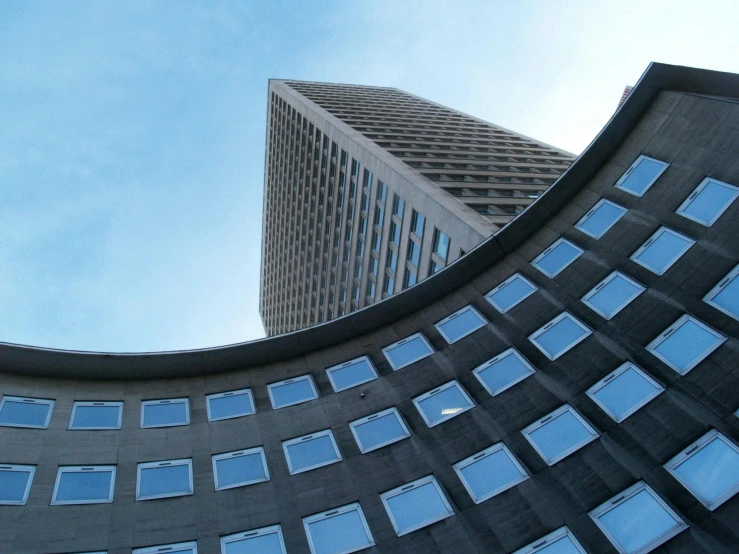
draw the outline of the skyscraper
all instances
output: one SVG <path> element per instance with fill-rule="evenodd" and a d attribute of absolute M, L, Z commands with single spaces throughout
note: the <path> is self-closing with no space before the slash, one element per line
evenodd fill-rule
<path fill-rule="evenodd" d="M 269 82 L 260 312 L 268 335 L 286 332 L 327 321 L 373 303 L 410 286 L 441 269 L 506 224 L 551 185 L 572 161 L 571 154 L 397 89 L 389 88 L 277 80 Z"/>

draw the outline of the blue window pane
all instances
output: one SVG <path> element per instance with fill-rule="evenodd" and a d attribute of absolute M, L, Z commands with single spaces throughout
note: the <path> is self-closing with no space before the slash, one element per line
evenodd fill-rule
<path fill-rule="evenodd" d="M 274 402 L 274 407 L 278 408 L 282 406 L 305 401 L 310 400 L 315 398 L 315 394 L 310 382 L 307 378 L 287 384 L 275 386 L 270 389 Z"/>
<path fill-rule="evenodd" d="M 22 471 L 13 471 L 0 469 L 0 503 L 19 503 L 23 501 L 30 476 L 30 472 Z"/>
<path fill-rule="evenodd" d="M 649 399 L 653 397 L 663 389 L 654 385 L 632 367 L 630 367 L 592 394 L 606 411 L 612 415 L 616 421 L 622 421 L 629 412 Z"/>
<path fill-rule="evenodd" d="M 722 287 L 719 291 L 710 301 L 713 304 L 719 307 L 732 316 L 737 319 L 739 319 L 739 278 L 736 274 L 727 284 Z"/>
<path fill-rule="evenodd" d="M 325 435 L 320 437 L 293 444 L 286 447 L 293 473 L 316 466 L 322 465 L 339 460 L 331 438 Z"/>
<path fill-rule="evenodd" d="M 373 541 L 368 535 L 362 520 L 358 511 L 354 510 L 308 524 L 315 554 L 335 554 L 349 552 L 372 545 Z"/>
<path fill-rule="evenodd" d="M 526 475 L 521 472 L 508 455 L 505 450 L 501 449 L 460 469 L 460 473 L 467 485 L 473 492 L 473 498 L 478 501 L 501 489 L 505 489 L 510 484 L 519 482 Z"/>
<path fill-rule="evenodd" d="M 724 495 L 736 490 L 739 485 L 739 453 L 722 440 L 716 437 L 686 460 L 674 468 L 674 472 L 679 478 L 691 491 L 708 505 L 715 503 Z"/>
<path fill-rule="evenodd" d="M 512 352 L 485 368 L 475 373 L 475 374 L 483 383 L 491 394 L 495 395 L 521 380 L 532 373 L 532 369 L 528 366 L 517 356 Z"/>
<path fill-rule="evenodd" d="M 663 229 L 663 231 L 641 252 L 637 251 L 632 258 L 639 263 L 654 272 L 661 275 L 694 243 L 694 241 Z"/>
<path fill-rule="evenodd" d="M 80 406 L 75 407 L 72 427 L 77 429 L 92 428 L 104 428 L 117 429 L 119 425 L 120 406 Z"/>
<path fill-rule="evenodd" d="M 95 500 L 108 501 L 110 493 L 110 489 L 112 472 L 94 471 L 87 472 L 62 472 L 60 475 L 59 485 L 56 492 L 55 501 L 60 502 L 91 501 Z"/>
<path fill-rule="evenodd" d="M 191 492 L 190 485 L 190 469 L 188 465 L 175 465 L 175 466 L 151 468 L 142 468 L 140 472 L 139 496 L 154 496 L 179 494 Z"/>
<path fill-rule="evenodd" d="M 385 354 L 395 369 L 399 369 L 432 353 L 433 352 L 421 337 L 415 337 L 409 341 L 385 351 Z"/>
<path fill-rule="evenodd" d="M 618 187 L 633 193 L 639 196 L 643 195 L 666 167 L 666 163 L 653 160 L 644 157 L 627 178 L 620 183 Z"/>
<path fill-rule="evenodd" d="M 208 399 L 211 420 L 225 419 L 240 415 L 245 415 L 254 413 L 254 408 L 249 394 L 238 394 L 231 396 L 226 396 Z"/>
<path fill-rule="evenodd" d="M 569 537 L 566 536 L 540 549 L 535 550 L 537 554 L 582 554 L 582 551 L 577 548 Z"/>
<path fill-rule="evenodd" d="M 713 334 L 692 320 L 688 319 L 676 329 L 672 334 L 655 347 L 654 351 L 670 365 L 680 371 L 687 371 L 693 365 L 704 357 L 705 353 L 713 347 L 717 341 L 717 336 Z"/>
<path fill-rule="evenodd" d="M 572 345 L 590 333 L 581 327 L 571 317 L 564 317 L 534 339 L 535 343 L 553 360 L 560 355 Z"/>
<path fill-rule="evenodd" d="M 169 404 L 162 404 L 144 405 L 144 426 L 153 426 L 179 424 L 186 424 L 188 416 L 186 403 L 171 403 Z"/>
<path fill-rule="evenodd" d="M 576 227 L 594 238 L 600 238 L 606 233 L 615 222 L 619 220 L 627 210 L 624 208 L 608 202 L 601 202 L 595 210 L 580 221 Z"/>
<path fill-rule="evenodd" d="M 386 501 L 399 533 L 411 529 L 423 526 L 425 523 L 435 521 L 450 515 L 448 508 L 433 483 L 427 483 L 408 491 L 389 498 Z"/>
<path fill-rule="evenodd" d="M 682 205 L 678 210 L 679 213 L 704 224 L 708 226 L 712 225 L 721 214 L 736 198 L 739 193 L 739 189 L 712 180 L 708 180 L 706 184 L 697 195 Z"/>
<path fill-rule="evenodd" d="M 238 456 L 216 460 L 216 465 L 217 471 L 216 475 L 218 488 L 225 488 L 236 485 L 246 483 L 266 480 L 267 476 L 265 472 L 262 455 L 258 453 Z"/>
<path fill-rule="evenodd" d="M 438 325 L 438 327 L 449 343 L 452 343 L 469 334 L 473 331 L 483 326 L 485 322 L 473 309 L 466 309 L 458 314 L 456 317 Z"/>
<path fill-rule="evenodd" d="M 566 411 L 529 433 L 528 436 L 538 448 L 544 459 L 550 462 L 559 458 L 569 451 L 591 439 L 593 435 L 571 411 Z"/>
<path fill-rule="evenodd" d="M 338 391 L 350 388 L 356 385 L 375 379 L 376 375 L 365 358 L 359 361 L 348 366 L 330 370 L 330 375 L 334 385 L 334 388 Z"/>
<path fill-rule="evenodd" d="M 419 401 L 418 406 L 425 416 L 427 421 L 430 426 L 452 417 L 464 411 L 473 405 L 457 386 L 452 386 L 436 394 Z"/>
<path fill-rule="evenodd" d="M 599 517 L 600 521 L 619 545 L 627 552 L 634 552 L 676 527 L 677 523 L 673 517 L 646 490 L 642 490 L 619 505 Z"/>
<path fill-rule="evenodd" d="M 573 261 L 582 254 L 581 250 L 570 243 L 566 241 L 561 241 L 545 254 L 531 263 L 549 277 L 554 277 Z"/>
<path fill-rule="evenodd" d="M 502 313 L 504 313 L 530 295 L 534 293 L 537 289 L 529 283 L 517 275 L 515 278 L 511 280 L 502 288 L 491 293 L 488 298 L 496 309 Z"/>
<path fill-rule="evenodd" d="M 615 274 L 605 285 L 590 296 L 586 295 L 584 302 L 606 318 L 609 319 L 622 309 L 637 296 L 644 291 L 644 287 L 641 286 L 619 274 Z"/>
<path fill-rule="evenodd" d="M 18 425 L 40 427 L 46 427 L 46 423 L 49 411 L 52 407 L 47 404 L 23 403 L 25 402 L 6 399 L 0 411 L 0 425 Z"/>
<path fill-rule="evenodd" d="M 244 539 L 239 541 L 229 542 L 225 544 L 225 554 L 283 554 L 282 544 L 279 536 L 276 532 L 271 534 L 263 535 Z"/>
<path fill-rule="evenodd" d="M 369 451 L 381 445 L 386 444 L 397 439 L 406 437 L 408 434 L 395 413 L 390 413 L 375 419 L 361 424 L 354 427 L 355 432 L 361 445 L 363 451 Z"/>

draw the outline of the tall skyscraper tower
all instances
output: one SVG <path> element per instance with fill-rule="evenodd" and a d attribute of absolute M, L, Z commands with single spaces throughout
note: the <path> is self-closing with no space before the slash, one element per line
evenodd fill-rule
<path fill-rule="evenodd" d="M 544 191 L 565 171 L 575 157 L 564 151 L 402 91 L 390 88 L 278 80 L 270 80 L 266 148 L 260 312 L 268 336 L 325 322 L 385 298 L 429 276 L 468 251 L 512 219 Z"/>

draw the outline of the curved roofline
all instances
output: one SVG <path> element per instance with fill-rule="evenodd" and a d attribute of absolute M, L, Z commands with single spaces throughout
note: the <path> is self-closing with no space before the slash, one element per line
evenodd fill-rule
<path fill-rule="evenodd" d="M 0 343 L 0 371 L 42 377 L 107 380 L 177 378 L 239 370 L 294 358 L 349 340 L 391 323 L 418 310 L 467 282 L 514 250 L 532 235 L 576 194 L 613 153 L 639 120 L 659 92 L 666 90 L 733 98 L 739 88 L 739 75 L 714 71 L 655 63 L 651 63 L 641 77 L 626 100 L 583 152 L 547 191 L 511 222 L 466 255 L 417 285 L 378 303 L 332 321 L 294 332 L 248 342 L 195 350 L 140 353 L 113 353 L 64 350 L 5 343 Z"/>

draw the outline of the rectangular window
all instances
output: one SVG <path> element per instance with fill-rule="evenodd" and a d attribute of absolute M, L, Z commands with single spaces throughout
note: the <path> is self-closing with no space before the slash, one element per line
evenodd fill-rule
<path fill-rule="evenodd" d="M 312 554 L 348 554 L 374 546 L 375 542 L 359 503 L 354 503 L 317 514 L 302 519 Z"/>
<path fill-rule="evenodd" d="M 408 261 L 412 263 L 416 267 L 418 267 L 420 259 L 420 245 L 413 240 L 413 239 L 409 237 L 408 242 L 408 246 L 407 257 Z"/>
<path fill-rule="evenodd" d="M 384 280 L 383 288 L 383 292 L 389 296 L 393 295 L 394 289 L 394 281 L 393 277 L 389 275 L 385 275 Z"/>
<path fill-rule="evenodd" d="M 0 426 L 14 427 L 47 429 L 48 427 L 55 402 L 50 400 L 9 396 L 3 396 L 0 400 Z"/>
<path fill-rule="evenodd" d="M 493 396 L 497 395 L 525 379 L 536 372 L 533 366 L 519 353 L 513 347 L 509 349 L 474 369 L 473 373 L 489 393 Z"/>
<path fill-rule="evenodd" d="M 454 512 L 436 479 L 431 475 L 425 477 L 381 494 L 381 499 L 397 535 L 401 536 L 452 516 Z"/>
<path fill-rule="evenodd" d="M 631 362 L 626 362 L 607 376 L 588 389 L 587 393 L 611 418 L 620 423 L 664 391 L 664 388 Z"/>
<path fill-rule="evenodd" d="M 420 332 L 390 345 L 382 349 L 383 353 L 393 369 L 396 371 L 426 357 L 428 357 L 435 352 L 427 340 Z"/>
<path fill-rule="evenodd" d="M 643 196 L 652 185 L 666 169 L 670 164 L 641 154 L 632 164 L 617 182 L 614 186 L 631 194 L 639 197 Z"/>
<path fill-rule="evenodd" d="M 310 375 L 306 375 L 268 385 L 268 391 L 273 408 L 277 409 L 317 399 L 318 395 L 314 382 Z"/>
<path fill-rule="evenodd" d="M 539 289 L 536 286 L 520 274 L 516 273 L 486 294 L 485 297 L 499 312 L 504 313 L 520 303 Z"/>
<path fill-rule="evenodd" d="M 0 464 L 0 505 L 25 505 L 27 501 L 31 486 L 35 473 L 36 467 L 29 465 Z"/>
<path fill-rule="evenodd" d="M 472 306 L 466 306 L 440 321 L 434 325 L 447 342 L 451 344 L 469 335 L 478 329 L 484 327 L 487 322 L 483 316 Z"/>
<path fill-rule="evenodd" d="M 393 201 L 393 214 L 397 217 L 402 220 L 404 211 L 405 203 L 404 199 L 396 194 L 395 193 Z"/>
<path fill-rule="evenodd" d="M 685 314 L 663 332 L 648 345 L 646 349 L 679 373 L 683 375 L 687 373 L 707 357 L 725 341 L 725 337 L 691 316 Z"/>
<path fill-rule="evenodd" d="M 676 211 L 678 214 L 709 227 L 724 213 L 739 195 L 739 188 L 735 186 L 710 178 L 705 178 Z"/>
<path fill-rule="evenodd" d="M 209 422 L 235 418 L 255 414 L 256 412 L 251 389 L 243 389 L 239 390 L 231 391 L 206 396 L 206 403 L 208 418 Z"/>
<path fill-rule="evenodd" d="M 429 276 L 434 274 L 441 270 L 444 266 L 435 261 L 436 260 L 431 259 L 429 262 L 429 268 L 428 272 Z"/>
<path fill-rule="evenodd" d="M 242 532 L 221 537 L 221 554 L 287 554 L 283 537 L 280 525 L 274 525 L 268 527 Z"/>
<path fill-rule="evenodd" d="M 390 268 L 393 271 L 395 271 L 397 267 L 397 262 L 398 256 L 396 251 L 388 247 L 387 254 L 386 263 L 386 267 Z"/>
<path fill-rule="evenodd" d="M 448 236 L 444 233 L 435 228 L 433 236 L 432 247 L 433 252 L 439 256 L 445 264 L 446 263 L 448 256 L 450 244 L 450 240 Z"/>
<path fill-rule="evenodd" d="M 410 433 L 405 423 L 395 407 L 350 422 L 350 428 L 362 454 L 364 454 L 404 439 L 410 437 Z"/>
<path fill-rule="evenodd" d="M 301 473 L 341 461 L 342 458 L 331 430 L 323 431 L 285 441 L 282 444 L 291 475 Z"/>
<path fill-rule="evenodd" d="M 59 467 L 50 505 L 81 504 L 90 504 L 109 503 L 113 501 L 116 466 L 65 466 Z"/>
<path fill-rule="evenodd" d="M 548 277 L 553 278 L 568 266 L 576 259 L 583 254 L 583 250 L 565 239 L 560 238 L 533 260 L 531 264 Z"/>
<path fill-rule="evenodd" d="M 529 478 L 525 470 L 503 443 L 499 443 L 457 463 L 453 466 L 457 474 L 475 503 L 480 503 L 511 488 Z"/>
<path fill-rule="evenodd" d="M 417 281 L 417 275 L 415 271 L 407 267 L 406 266 L 403 283 L 404 288 L 408 288 L 415 285 Z"/>
<path fill-rule="evenodd" d="M 656 232 L 636 251 L 631 255 L 630 259 L 642 266 L 659 275 L 664 274 L 696 241 L 663 226 Z"/>
<path fill-rule="evenodd" d="M 146 500 L 190 495 L 194 494 L 191 458 L 174 460 L 144 463 L 139 463 L 137 467 L 137 489 L 136 500 Z"/>
<path fill-rule="evenodd" d="M 363 187 L 367 188 L 371 188 L 373 180 L 373 173 L 365 168 L 363 176 Z"/>
<path fill-rule="evenodd" d="M 216 491 L 249 485 L 262 482 L 269 481 L 270 477 L 263 447 L 258 447 L 250 449 L 230 452 L 212 456 L 212 464 Z"/>
<path fill-rule="evenodd" d="M 562 527 L 529 545 L 512 553 L 514 554 L 587 554 L 587 552 L 567 527 Z"/>
<path fill-rule="evenodd" d="M 397 221 L 391 221 L 389 229 L 389 241 L 393 244 L 397 246 L 399 245 L 400 233 L 400 225 L 395 222 Z"/>
<path fill-rule="evenodd" d="M 568 312 L 564 312 L 558 316 L 528 337 L 531 342 L 551 360 L 555 360 L 591 335 L 592 331 Z"/>
<path fill-rule="evenodd" d="M 451 381 L 435 389 L 413 399 L 414 404 L 429 427 L 433 427 L 454 417 L 476 406 L 469 395 L 457 381 Z"/>
<path fill-rule="evenodd" d="M 386 200 L 387 192 L 387 188 L 385 184 L 381 181 L 378 178 L 378 182 L 377 195 L 376 197 L 379 201 L 384 203 Z"/>
<path fill-rule="evenodd" d="M 415 234 L 420 238 L 423 238 L 424 231 L 425 217 L 415 210 L 412 211 L 411 226 L 411 231 Z"/>
<path fill-rule="evenodd" d="M 712 430 L 689 446 L 665 464 L 665 468 L 706 507 L 712 511 L 731 498 L 739 491 L 739 447 L 726 437 L 716 430 Z"/>
<path fill-rule="evenodd" d="M 375 369 L 367 355 L 359 358 L 345 362 L 329 368 L 326 371 L 333 388 L 335 392 L 339 392 L 379 378 Z"/>
<path fill-rule="evenodd" d="M 598 203 L 585 214 L 577 223 L 575 227 L 584 233 L 596 239 L 601 238 L 627 211 L 627 209 L 605 199 L 601 199 Z"/>
<path fill-rule="evenodd" d="M 177 399 L 155 400 L 141 402 L 140 428 L 155 428 L 185 425 L 189 425 L 190 421 L 189 408 L 189 402 L 188 398 L 181 398 Z"/>
<path fill-rule="evenodd" d="M 591 511 L 589 515 L 620 553 L 646 553 L 656 548 L 688 527 L 678 515 L 648 486 L 643 482 L 638 482 L 610 500 Z"/>
<path fill-rule="evenodd" d="M 582 298 L 582 302 L 598 313 L 600 315 L 609 320 L 613 317 L 637 297 L 647 289 L 645 287 L 618 271 L 615 271 L 607 277 L 592 289 Z"/>
<path fill-rule="evenodd" d="M 140 548 L 136 548 L 132 550 L 132 554 L 198 554 L 197 545 L 196 541 L 156 546 Z"/>
<path fill-rule="evenodd" d="M 598 434 L 570 405 L 565 405 L 523 429 L 522 433 L 546 463 L 551 466 L 598 438 Z"/>
<path fill-rule="evenodd" d="M 94 430 L 117 429 L 121 429 L 123 402 L 74 402 L 69 424 L 68 428 L 71 430 Z"/>
<path fill-rule="evenodd" d="M 739 321 L 739 264 L 734 269 L 711 290 L 703 299 L 707 303 L 712 306 Z"/>

